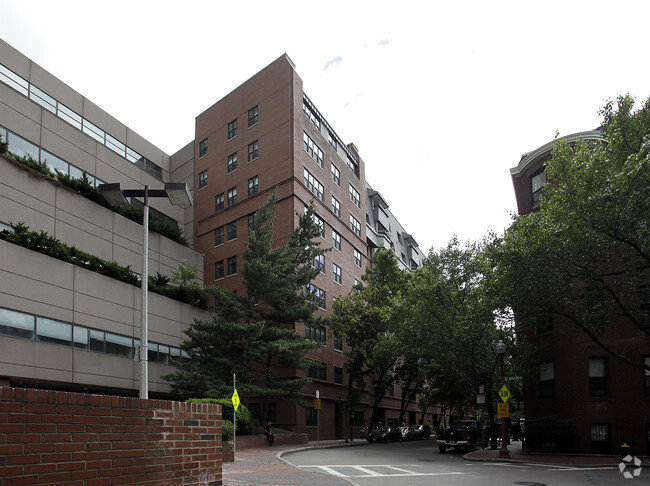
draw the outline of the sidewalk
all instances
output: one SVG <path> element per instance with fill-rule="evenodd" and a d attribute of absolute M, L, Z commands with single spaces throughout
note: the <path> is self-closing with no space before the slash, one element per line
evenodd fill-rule
<path fill-rule="evenodd" d="M 326 473 L 308 472 L 293 466 L 283 460 L 282 455 L 301 450 L 315 448 L 346 447 L 368 445 L 365 441 L 358 440 L 346 443 L 341 440 L 331 440 L 318 443 L 314 441 L 303 445 L 237 449 L 235 462 L 223 464 L 223 486 L 243 485 L 248 486 L 302 486 L 307 484 L 318 486 L 350 486 L 348 481 Z M 484 449 L 465 454 L 464 459 L 473 461 L 522 462 L 544 464 L 554 466 L 590 467 L 617 467 L 621 460 L 618 456 L 561 454 L 534 454 L 522 452 L 522 443 L 518 441 L 508 445 L 510 459 L 499 459 L 499 450 Z M 643 467 L 650 467 L 649 458 L 643 457 Z"/>

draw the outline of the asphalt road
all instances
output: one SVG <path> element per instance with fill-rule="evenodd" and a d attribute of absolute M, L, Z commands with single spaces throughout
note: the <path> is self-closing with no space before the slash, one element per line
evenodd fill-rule
<path fill-rule="evenodd" d="M 618 468 L 602 467 L 580 468 L 521 463 L 503 463 L 470 461 L 463 459 L 463 453 L 455 452 L 440 453 L 433 439 L 412 442 L 381 444 L 368 444 L 354 447 L 308 450 L 283 456 L 284 460 L 304 471 L 326 473 L 357 486 L 414 485 L 467 486 L 511 486 L 575 486 L 580 485 L 599 486 L 626 485 L 633 486 L 650 485 L 650 468 L 642 470 L 638 476 L 626 480 Z"/>

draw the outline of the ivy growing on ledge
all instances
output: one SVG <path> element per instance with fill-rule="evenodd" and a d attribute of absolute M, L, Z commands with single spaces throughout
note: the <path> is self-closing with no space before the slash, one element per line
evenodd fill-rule
<path fill-rule="evenodd" d="M 9 223 L 13 231 L 6 230 L 0 231 L 0 239 L 16 244 L 31 250 L 39 252 L 51 257 L 121 281 L 136 286 L 140 286 L 140 277 L 127 266 L 122 266 L 114 261 L 109 262 L 80 250 L 63 242 L 43 231 L 31 231 L 27 225 L 22 222 Z M 207 291 L 193 279 L 196 277 L 196 269 L 184 263 L 180 263 L 178 271 L 172 272 L 172 279 L 158 273 L 155 277 L 149 276 L 149 290 L 165 296 L 207 310 L 209 299 Z M 169 285 L 170 281 L 175 285 Z"/>

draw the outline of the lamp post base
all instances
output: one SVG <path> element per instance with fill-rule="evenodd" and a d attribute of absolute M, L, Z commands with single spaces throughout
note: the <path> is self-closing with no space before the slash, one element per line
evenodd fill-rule
<path fill-rule="evenodd" d="M 510 456 L 509 451 L 505 445 L 502 445 L 501 449 L 499 451 L 499 459 L 510 459 Z"/>

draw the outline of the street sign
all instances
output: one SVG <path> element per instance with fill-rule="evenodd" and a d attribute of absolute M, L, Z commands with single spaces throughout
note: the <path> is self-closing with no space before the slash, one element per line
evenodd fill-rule
<path fill-rule="evenodd" d="M 485 402 L 485 394 L 481 394 L 483 393 L 477 395 L 477 403 L 480 404 L 484 404 Z"/>
<path fill-rule="evenodd" d="M 235 390 L 232 396 L 232 401 L 235 412 L 238 408 L 239 407 L 240 401 L 237 391 L 238 390 Z"/>
<path fill-rule="evenodd" d="M 504 384 L 499 391 L 499 395 L 501 398 L 503 402 L 507 402 L 511 395 L 509 390 L 508 389 L 505 384 Z"/>
<path fill-rule="evenodd" d="M 320 410 L 321 408 L 321 399 L 315 399 L 314 403 L 314 407 L 316 410 Z"/>
<path fill-rule="evenodd" d="M 508 418 L 510 414 L 509 413 L 509 403 L 500 403 L 496 405 L 498 406 L 497 414 L 498 418 Z"/>
<path fill-rule="evenodd" d="M 507 381 L 522 381 L 523 379 L 523 377 L 521 376 L 514 376 L 510 377 L 505 377 L 504 380 Z"/>

